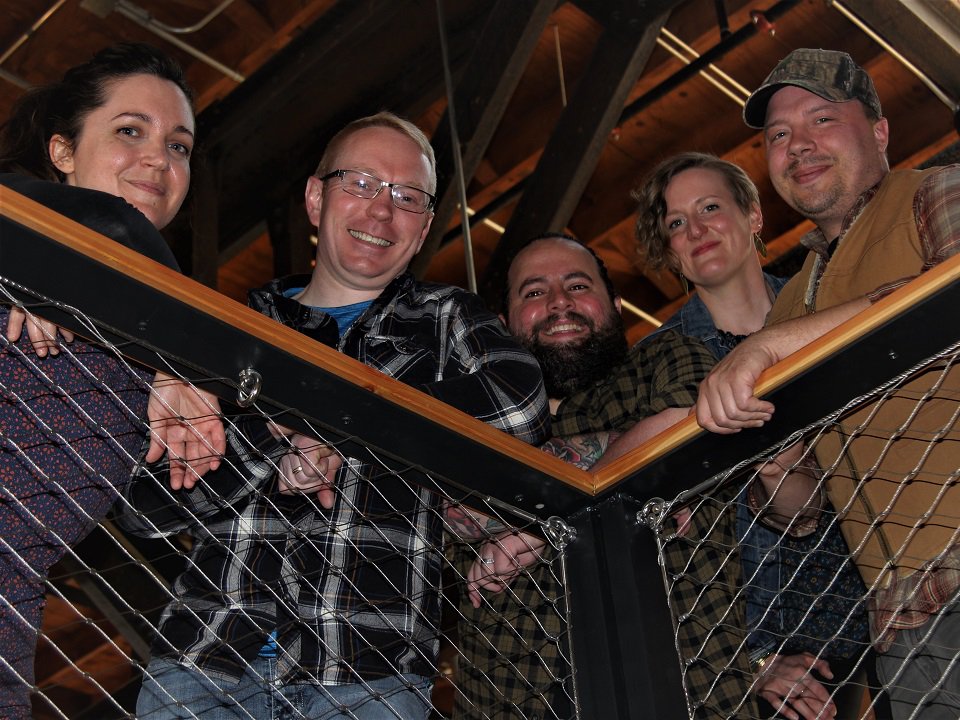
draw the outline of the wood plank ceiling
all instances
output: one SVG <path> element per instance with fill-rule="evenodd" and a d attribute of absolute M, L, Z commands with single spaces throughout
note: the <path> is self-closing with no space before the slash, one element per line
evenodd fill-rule
<path fill-rule="evenodd" d="M 476 213 L 470 233 L 478 287 L 494 305 L 507 261 L 526 239 L 545 230 L 566 230 L 589 242 L 604 259 L 628 304 L 662 320 L 686 299 L 673 275 L 643 273 L 633 238 L 634 205 L 629 192 L 657 161 L 682 150 L 710 151 L 744 166 L 760 187 L 769 262 L 787 268 L 800 235 L 809 227 L 777 198 L 767 178 L 760 137 L 739 118 L 742 101 L 784 54 L 797 47 L 816 46 L 847 50 L 872 73 L 892 129 L 890 160 L 894 166 L 917 166 L 938 155 L 957 159 L 957 101 L 960 96 L 960 0 L 575 0 L 0 0 L 0 118 L 28 86 L 50 82 L 103 46 L 126 39 L 153 42 L 179 58 L 197 95 L 199 150 L 190 202 L 168 234 L 184 269 L 241 302 L 247 289 L 276 275 L 308 270 L 313 252 L 302 204 L 302 187 L 332 132 L 351 118 L 388 108 L 413 119 L 432 136 L 439 160 L 441 201 L 432 233 L 414 268 L 430 279 L 468 286 L 441 43 L 444 35 L 468 207 Z M 63 706 L 84 707 L 99 692 L 79 683 Z M 624 314 L 633 341 L 654 327 L 630 310 Z M 901 54 L 938 88 L 934 92 L 890 50 Z M 76 656 L 97 657 L 95 641 Z M 869 35 L 857 18 L 889 46 Z"/>
<path fill-rule="evenodd" d="M 469 286 L 449 129 L 440 28 L 445 34 L 469 208 L 478 213 L 470 237 L 480 293 L 495 303 L 506 262 L 528 237 L 546 230 L 566 229 L 592 244 L 610 266 L 617 286 L 631 305 L 661 319 L 683 300 L 679 283 L 669 274 L 644 274 L 634 245 L 632 189 L 653 164 L 672 153 L 692 149 L 710 151 L 743 165 L 760 186 L 770 263 L 789 253 L 806 226 L 778 199 L 767 180 L 760 138 L 739 119 L 742 99 L 790 48 L 815 45 L 846 50 L 871 71 L 892 128 L 891 163 L 915 166 L 958 142 L 954 114 L 960 86 L 957 72 L 958 0 L 917 0 L 905 5 L 895 0 L 828 2 L 821 0 L 725 0 L 579 0 L 461 0 L 438 3 L 427 0 L 165 0 L 3 0 L 0 35 L 0 116 L 28 84 L 46 83 L 102 45 L 121 40 L 145 40 L 166 48 L 182 61 L 198 94 L 200 160 L 195 167 L 193 202 L 168 234 L 184 267 L 197 278 L 242 301 L 246 289 L 278 274 L 307 269 L 312 255 L 301 202 L 303 184 L 332 132 L 350 118 L 386 107 L 412 118 L 433 136 L 440 161 L 441 203 L 431 237 L 414 268 L 429 279 Z M 942 92 L 943 100 L 849 17 L 858 17 L 929 76 Z M 241 82 L 168 42 L 168 37 L 190 45 L 246 79 Z M 634 340 L 653 327 L 630 311 L 625 317 Z M 940 34 L 919 18 L 919 9 L 941 22 Z M 207 20 L 196 32 L 153 32 L 158 28 L 187 28 Z"/>

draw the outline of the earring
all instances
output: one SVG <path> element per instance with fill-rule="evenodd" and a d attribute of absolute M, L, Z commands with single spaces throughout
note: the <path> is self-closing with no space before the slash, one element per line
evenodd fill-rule
<path fill-rule="evenodd" d="M 763 257 L 767 257 L 767 248 L 764 242 L 758 233 L 755 232 L 753 235 L 754 244 L 758 253 Z"/>
<path fill-rule="evenodd" d="M 681 283 L 682 288 L 685 295 L 689 295 L 690 291 L 688 279 L 681 273 L 683 272 L 678 272 L 679 279 Z"/>

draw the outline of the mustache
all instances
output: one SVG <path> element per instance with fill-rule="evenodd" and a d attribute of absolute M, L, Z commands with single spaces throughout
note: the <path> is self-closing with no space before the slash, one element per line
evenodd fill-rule
<path fill-rule="evenodd" d="M 798 158 L 792 161 L 787 167 L 785 171 L 785 174 L 789 175 L 804 167 L 828 163 L 828 164 L 832 162 L 831 158 L 824 156 L 820 156 L 816 157 L 812 157 Z"/>
<path fill-rule="evenodd" d="M 549 326 L 554 324 L 562 320 L 569 320 L 585 326 L 591 331 L 596 330 L 595 325 L 592 320 L 585 316 L 574 311 L 570 311 L 563 313 L 554 313 L 534 325 L 532 329 L 532 334 L 536 335 Z"/>

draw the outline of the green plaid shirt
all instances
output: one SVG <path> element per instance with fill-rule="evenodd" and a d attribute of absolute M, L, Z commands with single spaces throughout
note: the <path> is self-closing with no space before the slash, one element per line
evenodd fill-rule
<path fill-rule="evenodd" d="M 485 596 L 487 602 L 478 611 L 463 597 L 458 608 L 461 614 L 455 719 L 563 720 L 573 716 L 565 597 L 559 558 L 552 551 L 538 564 L 516 579 L 506 593 Z M 730 715 L 747 692 L 742 673 L 750 674 L 746 653 L 738 653 L 744 634 L 730 626 L 743 627 L 742 617 L 733 618 L 732 595 L 739 582 L 739 559 L 713 565 L 714 556 L 727 555 L 735 544 L 732 522 L 715 528 L 711 538 L 716 544 L 697 552 L 710 554 L 709 564 L 689 563 L 691 550 L 682 543 L 669 543 L 665 549 L 667 566 L 678 576 L 671 593 L 671 604 L 678 618 L 692 610 L 697 618 L 681 624 L 678 639 L 684 657 L 699 659 L 684 670 L 690 701 L 704 706 L 696 715 L 706 718 Z M 670 407 L 688 407 L 695 401 L 698 385 L 716 361 L 706 348 L 697 341 L 667 331 L 645 345 L 633 347 L 627 361 L 613 372 L 608 380 L 564 400 L 552 422 L 552 435 L 563 436 L 607 430 L 624 431 L 643 418 Z M 458 573 L 464 575 L 477 554 L 471 546 L 457 543 L 449 551 Z M 713 525 L 709 511 L 694 521 L 690 537 L 698 537 Z"/>
<path fill-rule="evenodd" d="M 666 332 L 648 343 L 638 344 L 631 349 L 627 361 L 611 373 L 608 379 L 563 400 L 551 422 L 551 432 L 554 437 L 567 437 L 579 434 L 610 430 L 625 431 L 640 420 L 672 407 L 690 407 L 695 401 L 699 384 L 716 362 L 712 355 L 698 340 L 684 337 L 675 332 Z"/>
<path fill-rule="evenodd" d="M 673 537 L 663 542 L 660 550 L 669 584 L 669 600 L 676 628 L 677 644 L 682 663 L 683 680 L 693 718 L 705 720 L 719 720 L 723 718 L 755 718 L 760 717 L 755 695 L 749 692 L 753 679 L 746 643 L 746 623 L 743 600 L 741 596 L 741 564 L 736 535 L 736 487 L 729 487 L 700 498 L 691 508 L 690 527 L 684 537 Z"/>

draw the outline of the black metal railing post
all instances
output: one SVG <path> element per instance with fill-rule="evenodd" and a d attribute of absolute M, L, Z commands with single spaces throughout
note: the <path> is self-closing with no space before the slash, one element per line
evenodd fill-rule
<path fill-rule="evenodd" d="M 654 533 L 637 520 L 638 505 L 619 496 L 615 496 L 571 519 L 575 537 L 566 548 L 566 574 L 569 599 L 574 680 L 581 719 L 626 720 L 632 718 L 656 718 L 660 720 L 687 720 L 688 714 L 670 613 L 666 599 Z"/>

